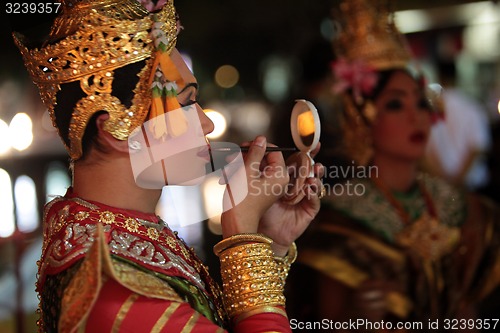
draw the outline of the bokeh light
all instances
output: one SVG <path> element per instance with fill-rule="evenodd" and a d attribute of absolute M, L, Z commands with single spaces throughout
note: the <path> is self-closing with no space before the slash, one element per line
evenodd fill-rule
<path fill-rule="evenodd" d="M 6 122 L 1 119 L 0 120 L 0 155 L 7 153 L 11 147 L 10 144 L 9 131 L 9 127 Z"/>
<path fill-rule="evenodd" d="M 237 69 L 233 66 L 231 65 L 223 65 L 218 68 L 215 73 L 215 81 L 220 87 L 225 88 L 229 88 L 233 87 L 238 83 L 239 79 L 239 73 Z"/>
<path fill-rule="evenodd" d="M 14 195 L 16 206 L 17 226 L 20 232 L 31 232 L 37 229 L 39 224 L 38 204 L 36 192 L 36 187 L 33 179 L 25 175 L 21 175 L 16 180 L 14 188 Z"/>
<path fill-rule="evenodd" d="M 4 170 L 0 168 L 0 237 L 9 237 L 13 234 L 15 230 L 14 209 L 14 204 L 12 196 L 12 185 L 10 177 L 8 173 Z"/>
<path fill-rule="evenodd" d="M 17 113 L 13 118 L 9 126 L 9 134 L 11 139 L 11 143 L 12 147 L 19 151 L 22 151 L 28 148 L 31 144 L 33 140 L 32 125 L 32 121 L 30 117 L 25 113 Z"/>
<path fill-rule="evenodd" d="M 205 113 L 207 117 L 211 119 L 214 124 L 214 130 L 206 136 L 210 139 L 220 138 L 226 131 L 227 129 L 227 122 L 223 114 L 217 111 L 210 109 L 205 109 Z"/>

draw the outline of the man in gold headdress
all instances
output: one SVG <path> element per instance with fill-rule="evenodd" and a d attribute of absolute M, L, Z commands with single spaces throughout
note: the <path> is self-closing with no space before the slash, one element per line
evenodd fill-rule
<path fill-rule="evenodd" d="M 500 282 L 500 226 L 498 209 L 454 188 L 441 180 L 422 174 L 418 168 L 424 155 L 434 112 L 425 95 L 424 80 L 409 67 L 410 55 L 403 36 L 396 30 L 388 0 L 346 0 L 341 2 L 337 18 L 342 28 L 334 46 L 339 60 L 332 66 L 337 83 L 332 88 L 342 101 L 345 151 L 352 164 L 340 172 L 350 177 L 331 188 L 316 222 L 301 240 L 298 261 L 301 265 L 295 267 L 289 286 L 294 317 L 311 322 L 329 319 L 337 331 L 417 331 L 459 329 L 480 329 L 484 321 L 475 319 L 474 306 Z"/>
<path fill-rule="evenodd" d="M 251 144 L 242 169 L 254 191 L 240 197 L 236 206 L 222 214 L 223 240 L 213 248 L 221 261 L 223 294 L 195 253 L 154 213 L 163 185 L 191 183 L 202 177 L 199 166 L 210 161 L 210 148 L 204 136 L 214 128 L 196 101 L 198 84 L 175 48 L 179 26 L 173 2 L 169 0 L 159 2 L 128 0 L 63 0 L 60 13 L 52 24 L 48 37 L 38 46 L 22 35 L 15 32 L 14 39 L 22 54 L 27 68 L 71 157 L 73 168 L 73 184 L 64 197 L 56 198 L 45 206 L 43 230 L 44 241 L 37 288 L 40 298 L 40 332 L 219 332 L 226 329 L 236 332 L 289 332 L 290 328 L 284 306 L 283 287 L 287 273 L 296 253 L 293 241 L 300 235 L 319 209 L 318 195 L 312 192 L 294 207 L 281 203 L 279 192 L 266 193 L 263 188 L 272 186 L 285 190 L 288 180 L 282 153 L 266 153 L 267 140 L 260 135 Z M 235 174 L 224 174 L 228 183 L 227 196 L 233 198 L 236 192 L 229 189 Z M 308 178 L 307 183 L 318 188 L 321 184 L 319 178 Z M 267 167 L 263 172 L 251 166 L 256 163 Z M 182 167 L 180 172 L 169 167 L 176 162 Z M 322 168 L 318 164 L 315 169 L 318 176 Z"/>

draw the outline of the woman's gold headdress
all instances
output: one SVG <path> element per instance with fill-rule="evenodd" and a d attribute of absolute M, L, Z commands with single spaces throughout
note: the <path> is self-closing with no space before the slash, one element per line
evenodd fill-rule
<path fill-rule="evenodd" d="M 346 0 L 341 3 L 339 9 L 339 14 L 336 20 L 339 24 L 340 31 L 339 35 L 334 44 L 338 56 L 350 62 L 362 62 L 367 66 L 375 70 L 382 70 L 392 68 L 405 68 L 411 58 L 405 37 L 400 33 L 395 24 L 394 19 L 394 14 L 390 6 L 390 0 Z"/>
<path fill-rule="evenodd" d="M 365 165 L 371 157 L 371 137 L 369 125 L 376 116 L 376 110 L 371 100 L 365 97 L 371 95 L 378 82 L 378 72 L 391 69 L 406 68 L 411 60 L 410 52 L 404 36 L 400 33 L 395 24 L 393 12 L 390 7 L 390 0 L 343 0 L 340 4 L 335 20 L 338 24 L 339 32 L 337 37 L 334 41 L 334 48 L 338 59 L 333 65 L 336 82 L 334 86 L 334 92 L 342 95 L 343 103 L 345 108 L 343 130 L 348 153 L 358 164 Z"/>
<path fill-rule="evenodd" d="M 27 68 L 33 80 L 39 89 L 42 100 L 49 111 L 54 125 L 57 129 L 71 157 L 76 160 L 82 156 L 82 139 L 88 122 L 94 113 L 102 110 L 108 113 L 110 117 L 105 124 L 105 129 L 118 139 L 125 140 L 133 130 L 144 122 L 150 110 L 152 97 L 151 84 L 157 70 L 173 66 L 163 66 L 169 60 L 168 56 L 176 44 L 178 26 L 173 0 L 167 0 L 162 9 L 155 13 L 150 13 L 136 0 L 62 0 L 61 12 L 54 22 L 46 42 L 39 48 L 28 49 L 23 36 L 14 32 L 14 40 L 20 50 Z M 58 106 L 60 91 L 70 84 L 72 92 L 77 91 L 75 100 L 68 109 L 62 110 Z M 126 83 L 117 81 L 133 81 L 128 102 L 117 97 L 118 87 Z M 135 73 L 125 80 L 116 78 L 121 69 L 136 63 Z M 66 125 L 61 125 L 61 119 L 66 119 Z M 161 37 L 156 39 L 152 32 Z M 165 77 L 172 74 L 164 72 Z"/>

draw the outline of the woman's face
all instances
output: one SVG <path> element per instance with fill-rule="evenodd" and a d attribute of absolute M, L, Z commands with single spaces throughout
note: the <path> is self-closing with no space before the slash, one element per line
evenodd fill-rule
<path fill-rule="evenodd" d="M 388 82 L 375 101 L 375 106 L 377 110 L 377 116 L 372 126 L 372 131 L 375 157 L 382 156 L 400 159 L 413 160 L 417 160 L 423 156 L 425 152 L 425 148 L 429 135 L 431 123 L 430 108 L 424 95 L 422 90 L 414 79 L 410 75 L 403 71 L 398 71 L 393 73 Z"/>

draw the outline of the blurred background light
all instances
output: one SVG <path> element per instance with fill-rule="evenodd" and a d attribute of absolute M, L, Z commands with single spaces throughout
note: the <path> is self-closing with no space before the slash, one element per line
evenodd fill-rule
<path fill-rule="evenodd" d="M 258 102 L 247 102 L 245 103 L 240 103 L 232 110 L 234 127 L 240 132 L 241 132 L 246 139 L 253 139 L 256 135 L 266 133 L 270 127 L 271 121 L 270 109 L 265 104 Z"/>
<path fill-rule="evenodd" d="M 209 109 L 205 109 L 205 113 L 207 117 L 211 119 L 214 124 L 214 130 L 206 136 L 210 139 L 214 139 L 219 138 L 224 135 L 227 129 L 227 122 L 225 116 L 221 113 L 215 110 Z"/>
<path fill-rule="evenodd" d="M 403 33 L 410 33 L 427 30 L 431 26 L 431 22 L 430 18 L 424 10 L 407 10 L 403 11 L 395 12 L 395 20 L 398 27 Z"/>
<path fill-rule="evenodd" d="M 46 202 L 50 201 L 56 196 L 61 196 L 65 194 L 69 186 L 71 186 L 71 181 L 68 174 L 67 168 L 60 162 L 52 162 L 49 166 L 47 170 L 45 182 L 46 184 L 46 193 L 45 191 L 46 198 Z"/>
<path fill-rule="evenodd" d="M 4 169 L 0 169 L 0 237 L 10 237 L 14 233 L 15 229 L 14 209 L 14 205 L 12 195 L 12 186 L 11 179 L 9 175 Z"/>
<path fill-rule="evenodd" d="M 19 151 L 23 151 L 29 147 L 33 141 L 32 121 L 29 115 L 25 113 L 17 113 L 13 118 L 10 123 L 9 128 L 9 134 L 11 142 L 12 147 Z"/>
<path fill-rule="evenodd" d="M 14 195 L 16 208 L 17 228 L 22 232 L 31 232 L 37 229 L 39 225 L 39 219 L 38 206 L 35 183 L 31 178 L 25 175 L 21 175 L 16 179 L 14 187 Z"/>
<path fill-rule="evenodd" d="M 320 28 L 320 33 L 323 38 L 329 41 L 333 40 L 337 31 L 334 22 L 331 18 L 326 18 L 321 21 Z"/>
<path fill-rule="evenodd" d="M 233 66 L 231 65 L 224 65 L 222 66 L 221 66 L 216 70 L 214 79 L 217 84 L 218 85 L 223 88 L 231 88 L 235 86 L 238 82 L 239 80 L 239 73 L 237 69 Z"/>
<path fill-rule="evenodd" d="M 9 127 L 7 123 L 1 119 L 0 120 L 0 155 L 6 154 L 10 149 L 11 148 L 9 134 Z"/>
<path fill-rule="evenodd" d="M 219 182 L 220 177 L 212 176 L 204 183 L 202 191 L 205 204 L 205 208 L 208 218 L 208 227 L 211 232 L 218 235 L 222 234 L 221 224 L 222 204 L 223 197 L 225 189 L 225 186 L 222 186 Z"/>
<path fill-rule="evenodd" d="M 266 97 L 270 100 L 277 103 L 283 101 L 289 93 L 292 76 L 292 70 L 286 60 L 276 56 L 272 56 L 264 62 L 263 75 L 263 90 Z"/>

